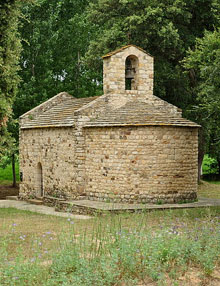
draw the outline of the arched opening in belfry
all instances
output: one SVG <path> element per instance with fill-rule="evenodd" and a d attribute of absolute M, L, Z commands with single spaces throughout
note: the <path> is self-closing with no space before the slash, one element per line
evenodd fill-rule
<path fill-rule="evenodd" d="M 125 90 L 137 90 L 138 88 L 138 59 L 136 56 L 132 55 L 131 55 L 127 57 L 125 63 Z"/>
<path fill-rule="evenodd" d="M 43 172 L 41 163 L 39 162 L 37 165 L 36 183 L 36 196 L 41 197 L 45 196 L 44 195 L 43 182 Z"/>

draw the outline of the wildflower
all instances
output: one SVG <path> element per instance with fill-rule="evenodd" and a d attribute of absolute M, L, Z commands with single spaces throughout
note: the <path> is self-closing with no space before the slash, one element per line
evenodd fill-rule
<path fill-rule="evenodd" d="M 45 233 L 47 234 L 51 234 L 51 232 L 49 231 L 47 232 Z"/>
<path fill-rule="evenodd" d="M 17 226 L 17 224 L 15 223 L 13 223 L 12 226 Z"/>

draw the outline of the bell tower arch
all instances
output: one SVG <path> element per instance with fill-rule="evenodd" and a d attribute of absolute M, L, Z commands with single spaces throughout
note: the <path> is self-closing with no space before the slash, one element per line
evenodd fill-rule
<path fill-rule="evenodd" d="M 137 90 L 138 88 L 138 59 L 135 55 L 131 55 L 127 57 L 125 61 L 125 90 Z"/>

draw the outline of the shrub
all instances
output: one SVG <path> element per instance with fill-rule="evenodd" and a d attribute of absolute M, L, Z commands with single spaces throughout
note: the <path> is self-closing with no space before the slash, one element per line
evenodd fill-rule
<path fill-rule="evenodd" d="M 207 155 L 205 155 L 203 161 L 202 168 L 204 176 L 205 175 L 213 174 L 217 174 L 218 172 L 218 164 L 216 159 L 212 158 Z"/>

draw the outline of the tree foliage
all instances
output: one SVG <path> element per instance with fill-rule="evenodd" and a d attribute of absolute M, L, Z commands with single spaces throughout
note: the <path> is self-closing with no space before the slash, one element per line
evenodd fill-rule
<path fill-rule="evenodd" d="M 86 66 L 83 57 L 87 50 L 92 32 L 90 23 L 85 21 L 84 13 L 85 9 L 88 4 L 88 0 L 56 0 L 52 1 L 44 0 L 36 0 L 34 5 L 28 4 L 23 8 L 23 12 L 26 18 L 21 31 L 22 36 L 25 41 L 23 43 L 23 51 L 21 57 L 21 65 L 22 69 L 20 73 L 22 80 L 19 93 L 18 93 L 14 107 L 15 116 L 17 117 L 40 103 L 64 90 L 77 97 L 85 97 L 91 95 L 95 95 L 97 87 L 96 82 L 96 73 L 89 70 Z"/>
<path fill-rule="evenodd" d="M 189 50 L 183 64 L 194 76 L 192 84 L 192 91 L 195 95 L 195 101 L 194 108 L 192 108 L 192 112 L 200 119 L 200 124 L 204 127 L 206 139 L 207 142 L 205 151 L 212 155 L 220 162 L 220 28 L 212 32 L 206 31 L 203 38 L 198 38 L 196 41 L 196 46 L 194 50 Z"/>
<path fill-rule="evenodd" d="M 12 104 L 14 99 L 17 92 L 18 86 L 20 79 L 18 74 L 19 66 L 19 58 L 21 51 L 21 43 L 20 36 L 18 31 L 19 19 L 21 14 L 20 9 L 20 1 L 12 0 L 5 0 L 0 3 L 0 160 L 6 150 L 7 151 L 13 147 L 13 141 L 7 128 L 7 122 L 10 120 L 12 112 Z"/>

